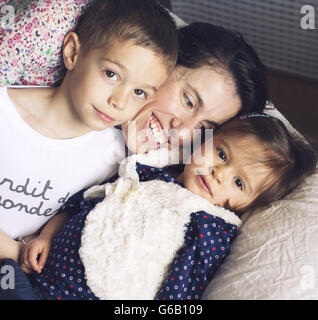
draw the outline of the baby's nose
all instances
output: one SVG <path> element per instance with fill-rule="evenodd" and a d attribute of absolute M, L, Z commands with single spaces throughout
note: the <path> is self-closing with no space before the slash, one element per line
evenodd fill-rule
<path fill-rule="evenodd" d="M 211 173 L 213 177 L 214 177 L 218 184 L 221 184 L 220 170 L 213 168 L 212 167 L 212 171 Z"/>

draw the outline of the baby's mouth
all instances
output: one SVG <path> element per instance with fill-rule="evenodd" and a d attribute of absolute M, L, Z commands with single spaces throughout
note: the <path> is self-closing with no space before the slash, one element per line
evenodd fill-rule
<path fill-rule="evenodd" d="M 208 193 L 209 193 L 210 196 L 212 196 L 212 193 L 209 185 L 205 177 L 206 176 L 200 175 L 198 175 L 196 176 L 201 187 Z"/>
<path fill-rule="evenodd" d="M 167 139 L 163 131 L 162 125 L 161 124 L 158 118 L 152 113 L 150 117 L 149 127 L 150 129 L 151 134 L 153 138 L 157 144 L 163 144 L 167 142 Z"/>

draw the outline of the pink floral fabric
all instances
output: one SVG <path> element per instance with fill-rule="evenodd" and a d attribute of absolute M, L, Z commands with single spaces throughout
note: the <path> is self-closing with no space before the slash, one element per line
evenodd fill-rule
<path fill-rule="evenodd" d="M 94 0 L 0 0 L 0 86 L 13 85 L 55 85 L 63 76 L 64 72 L 64 68 L 61 54 L 64 36 L 75 27 L 79 17 L 85 9 Z M 14 19 L 12 23 L 7 21 L 8 9 L 14 10 Z"/>

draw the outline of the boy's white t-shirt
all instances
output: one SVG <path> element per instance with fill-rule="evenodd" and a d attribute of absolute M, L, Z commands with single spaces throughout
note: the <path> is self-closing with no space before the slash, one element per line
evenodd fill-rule
<path fill-rule="evenodd" d="M 20 116 L 7 94 L 7 88 L 3 86 L 0 90 L 0 130 L 1 134 L 0 141 L 0 229 L 13 238 L 24 236 L 34 233 L 50 219 L 58 208 L 63 205 L 70 196 L 83 188 L 100 183 L 117 172 L 119 162 L 123 159 L 125 151 L 125 141 L 121 130 L 113 128 L 98 132 L 94 131 L 80 137 L 69 139 L 54 139 L 43 136 L 28 126 Z"/>

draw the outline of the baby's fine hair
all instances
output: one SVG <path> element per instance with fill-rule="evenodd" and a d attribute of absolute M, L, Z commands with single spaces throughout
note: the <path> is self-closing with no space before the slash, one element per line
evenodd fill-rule
<path fill-rule="evenodd" d="M 84 54 L 93 49 L 109 48 L 115 41 L 123 42 L 131 40 L 137 45 L 153 50 L 155 54 L 161 55 L 168 69 L 172 69 L 176 63 L 178 51 L 178 39 L 176 26 L 168 11 L 154 0 L 95 0 L 92 5 L 88 8 L 80 18 L 75 30 L 80 40 Z"/>
<path fill-rule="evenodd" d="M 248 207 L 240 211 L 243 211 L 254 209 L 258 207 L 265 206 L 284 197 L 296 187 L 308 176 L 314 172 L 317 164 L 317 153 L 313 150 L 311 146 L 298 138 L 291 136 L 283 122 L 276 118 L 263 114 L 260 116 L 250 115 L 237 117 L 225 124 L 222 130 L 223 134 L 227 132 L 235 136 L 253 135 L 257 137 L 260 143 L 264 143 L 265 148 L 261 155 L 253 153 L 251 161 L 257 162 L 257 165 L 263 165 L 270 170 L 271 174 L 274 178 L 273 180 L 269 179 L 270 182 L 264 185 L 264 188 Z"/>

